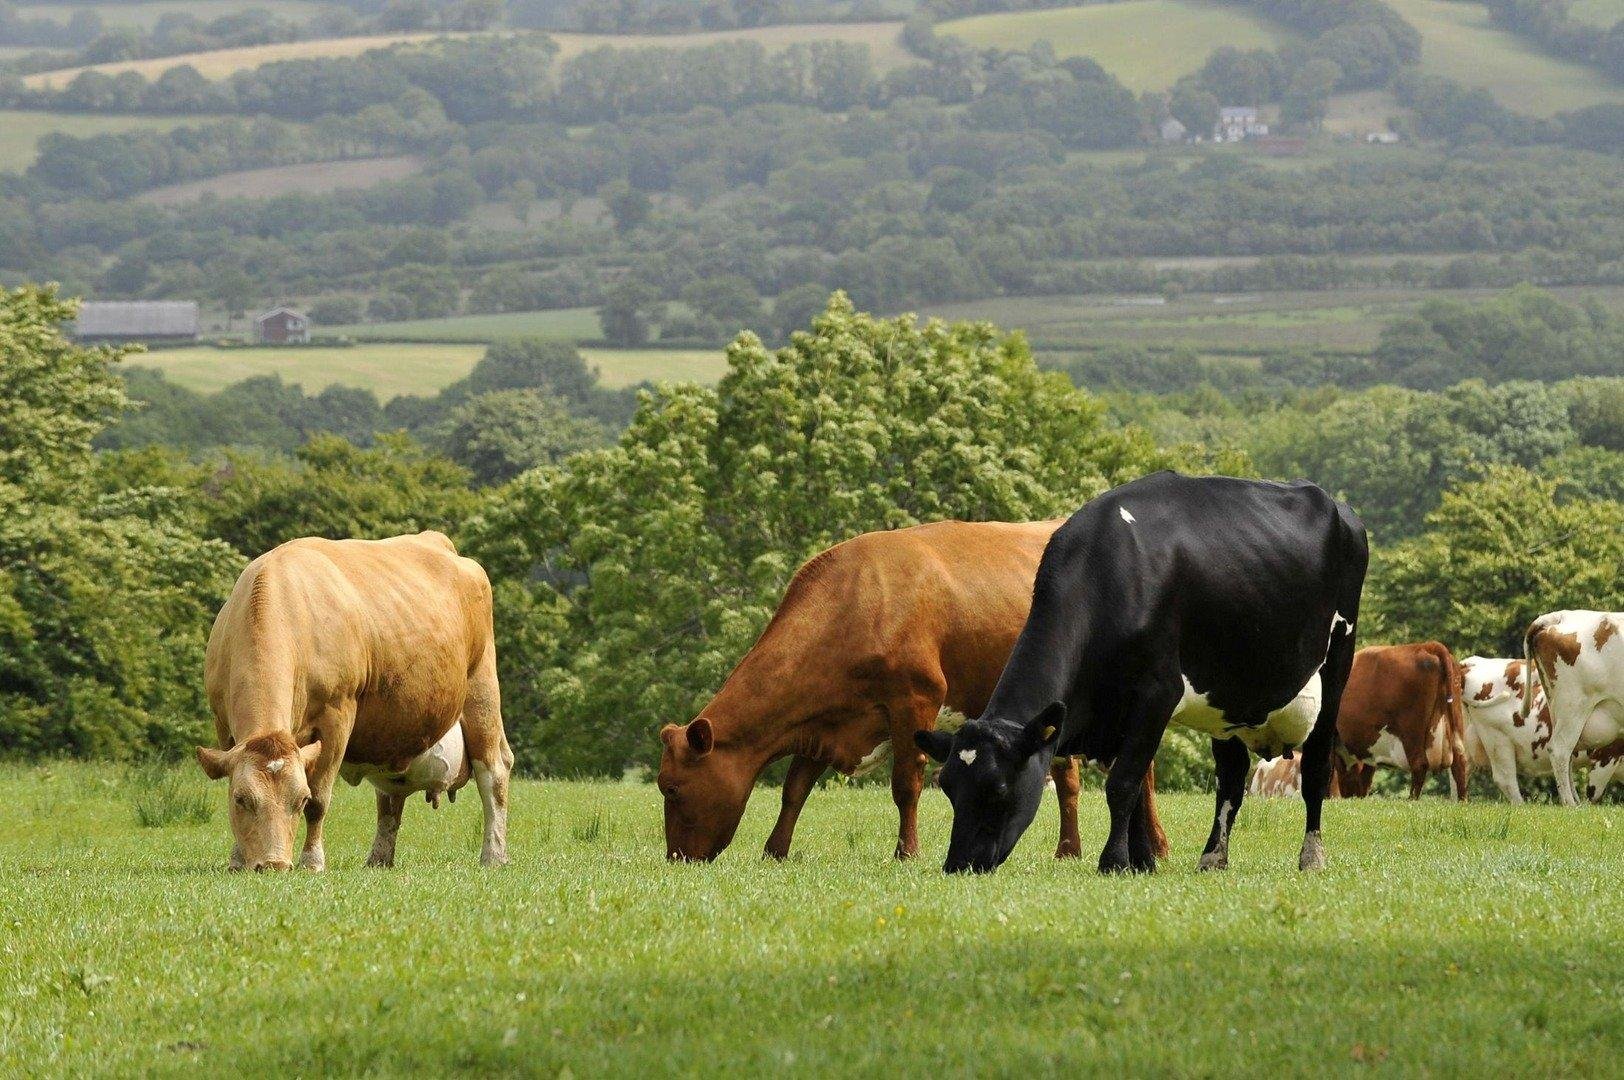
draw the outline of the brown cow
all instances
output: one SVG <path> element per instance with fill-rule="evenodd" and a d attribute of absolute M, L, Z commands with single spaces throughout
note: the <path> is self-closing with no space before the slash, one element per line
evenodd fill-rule
<path fill-rule="evenodd" d="M 1418 798 L 1430 773 L 1448 770 L 1453 791 L 1459 800 L 1466 801 L 1467 761 L 1462 707 L 1459 699 L 1460 671 L 1450 651 L 1438 641 L 1415 644 L 1367 647 L 1357 652 L 1338 716 L 1339 749 L 1334 758 L 1337 786 L 1344 797 L 1367 796 L 1377 765 L 1390 765 L 1410 772 L 1412 798 Z"/>
<path fill-rule="evenodd" d="M 230 778 L 232 868 L 288 869 L 299 812 L 308 822 L 301 865 L 314 871 L 324 868 L 323 823 L 341 769 L 352 783 L 366 777 L 377 786 L 378 830 L 369 864 L 390 866 L 405 795 L 422 790 L 433 800 L 473 777 L 485 806 L 484 863 L 506 863 L 506 804 L 512 760 L 500 714 L 489 581 L 477 563 L 458 556 L 450 540 L 436 532 L 378 541 L 303 539 L 281 545 L 248 565 L 214 622 L 205 657 L 205 681 L 221 749 L 198 747 L 198 761 L 210 779 Z"/>
<path fill-rule="evenodd" d="M 786 857 L 799 812 L 818 779 L 831 767 L 850 776 L 888 739 L 892 750 L 892 792 L 900 816 L 897 858 L 918 854 L 917 809 L 926 760 L 914 745 L 914 732 L 933 729 L 943 705 L 977 716 L 991 695 L 1029 611 L 1035 574 L 1046 543 L 1061 521 L 1024 524 L 945 522 L 859 536 L 813 557 L 796 573 L 770 623 L 709 704 L 686 726 L 666 725 L 658 785 L 664 797 L 668 856 L 675 859 L 711 860 L 729 845 L 756 780 L 768 763 L 790 755 L 780 814 L 764 850 L 769 857 Z M 1081 854 L 1076 815 L 1080 777 L 1075 761 L 1057 758 L 1053 770 L 1062 816 L 1057 858 Z M 1158 853 L 1166 855 L 1166 839 L 1155 813 L 1151 782 L 1144 794 Z"/>

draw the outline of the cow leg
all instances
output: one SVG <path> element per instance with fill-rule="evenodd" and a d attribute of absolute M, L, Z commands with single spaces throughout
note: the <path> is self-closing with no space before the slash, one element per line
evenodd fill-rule
<path fill-rule="evenodd" d="M 1197 868 L 1204 870 L 1227 869 L 1229 836 L 1245 794 L 1245 781 L 1250 762 L 1250 754 L 1246 746 L 1236 738 L 1210 740 L 1217 774 L 1214 823 Z"/>
<path fill-rule="evenodd" d="M 406 801 L 406 796 L 391 794 L 380 790 L 376 792 L 377 822 L 375 837 L 366 865 L 370 867 L 392 868 L 394 864 L 397 835 Z"/>
<path fill-rule="evenodd" d="M 899 816 L 898 839 L 894 854 L 897 859 L 911 859 L 919 854 L 917 815 L 919 799 L 923 786 L 927 759 L 915 743 L 915 731 L 932 730 L 945 703 L 946 691 L 945 681 L 937 681 L 936 685 L 888 706 L 893 754 L 892 775 L 892 794 Z M 940 678 L 932 674 L 933 681 Z"/>
<path fill-rule="evenodd" d="M 1449 769 L 1449 775 L 1451 787 L 1451 793 L 1457 801 L 1464 802 L 1468 800 L 1467 788 L 1469 776 L 1469 767 L 1463 751 L 1453 754 Z"/>
<path fill-rule="evenodd" d="M 1554 731 L 1549 748 L 1554 776 L 1560 803 L 1565 806 L 1578 806 L 1578 801 L 1573 780 L 1573 757 L 1582 728 L 1574 724 L 1575 730 L 1570 734 L 1565 731 Z"/>
<path fill-rule="evenodd" d="M 1056 756 L 1051 767 L 1051 776 L 1054 782 L 1059 807 L 1060 835 L 1055 858 L 1079 858 L 1082 852 L 1078 822 L 1079 793 L 1081 788 L 1079 763 L 1076 757 L 1062 757 Z"/>
<path fill-rule="evenodd" d="M 1325 866 L 1325 858 L 1321 832 L 1323 803 L 1328 792 L 1331 769 L 1331 756 L 1337 741 L 1336 724 L 1342 698 L 1352 666 L 1355 639 L 1351 623 L 1344 632 L 1332 631 L 1333 640 L 1321 671 L 1322 697 L 1320 714 L 1301 750 L 1301 792 L 1305 805 L 1305 834 L 1299 858 L 1299 870 L 1318 870 Z M 1340 610 L 1357 618 L 1357 592 L 1348 606 Z"/>
<path fill-rule="evenodd" d="M 310 796 L 305 808 L 306 836 L 299 863 L 301 868 L 317 871 L 325 869 L 324 834 L 324 821 L 331 804 L 340 766 L 345 755 L 357 708 L 353 699 L 323 708 L 312 723 L 311 736 L 321 741 L 321 751 L 315 764 L 307 774 Z"/>
<path fill-rule="evenodd" d="M 1593 803 L 1600 803 L 1616 771 L 1624 761 L 1624 758 L 1613 758 L 1605 764 L 1593 766 L 1590 770 L 1587 779 L 1587 798 Z"/>
<path fill-rule="evenodd" d="M 792 760 L 783 785 L 781 809 L 777 822 L 765 845 L 764 855 L 777 860 L 785 859 L 789 852 L 794 830 L 799 814 L 815 785 L 828 768 L 826 764 L 797 754 Z"/>
<path fill-rule="evenodd" d="M 1490 760 L 1491 776 L 1509 803 L 1520 804 L 1524 801 L 1520 791 L 1515 752 L 1514 748 L 1508 739 L 1496 736 L 1492 744 L 1486 744 L 1485 748 Z"/>
<path fill-rule="evenodd" d="M 1145 864 L 1135 865 L 1134 853 L 1130 847 L 1130 828 L 1135 812 L 1143 814 L 1142 791 L 1144 779 L 1182 692 L 1182 682 L 1152 677 L 1125 706 L 1121 724 L 1126 737 L 1109 771 L 1105 787 L 1111 825 L 1108 841 L 1100 857 L 1099 868 L 1102 873 L 1154 870 L 1154 856 Z"/>
<path fill-rule="evenodd" d="M 478 667 L 470 679 L 462 720 L 472 775 L 482 800 L 484 823 L 481 863 L 486 866 L 500 866 L 509 862 L 506 846 L 507 814 L 510 776 L 514 758 L 506 737 L 501 714 L 494 644 L 488 644 Z"/>
<path fill-rule="evenodd" d="M 1410 797 L 1412 801 L 1419 800 L 1430 776 L 1430 772 L 1424 751 L 1420 757 L 1412 756 L 1409 761 L 1410 783 Z"/>

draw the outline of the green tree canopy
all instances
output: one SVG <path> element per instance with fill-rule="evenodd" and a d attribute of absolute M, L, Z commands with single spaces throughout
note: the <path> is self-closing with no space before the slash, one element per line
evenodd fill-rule
<path fill-rule="evenodd" d="M 1067 513 L 1109 485 L 1172 462 L 1139 434 L 1110 428 L 1099 404 L 1057 375 L 1038 372 L 1023 338 L 1001 336 L 991 325 L 883 320 L 859 313 L 838 293 L 823 314 L 776 353 L 746 332 L 728 350 L 729 372 L 716 390 L 673 385 L 648 393 L 619 444 L 526 474 L 495 498 L 465 536 L 497 581 L 502 622 L 527 625 L 526 636 L 508 642 L 502 659 L 511 737 L 530 762 L 552 771 L 613 772 L 656 756 L 652 733 L 661 722 L 687 719 L 717 687 L 766 622 L 796 566 L 813 553 L 858 533 L 945 518 L 1023 520 Z"/>

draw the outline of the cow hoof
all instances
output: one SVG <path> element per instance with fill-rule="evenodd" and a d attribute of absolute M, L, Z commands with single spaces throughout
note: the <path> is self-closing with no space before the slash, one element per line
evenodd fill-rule
<path fill-rule="evenodd" d="M 1325 869 L 1326 859 L 1321 839 L 1318 833 L 1310 833 L 1305 838 L 1299 860 L 1299 869 L 1305 871 L 1315 871 Z"/>
<path fill-rule="evenodd" d="M 481 855 L 481 864 L 486 867 L 500 867 L 508 865 L 510 861 L 509 857 L 504 853 L 492 853 L 488 852 Z"/>
<path fill-rule="evenodd" d="M 299 863 L 299 868 L 319 873 L 325 869 L 325 860 L 324 853 L 317 851 L 306 851 L 301 856 Z"/>
<path fill-rule="evenodd" d="M 394 864 L 393 858 L 384 858 L 377 855 L 370 855 L 366 861 L 365 866 L 371 868 L 388 869 L 392 869 Z"/>
<path fill-rule="evenodd" d="M 1228 870 L 1227 854 L 1216 852 L 1209 852 L 1202 855 L 1198 864 L 1198 871 Z"/>
<path fill-rule="evenodd" d="M 1082 853 L 1079 845 L 1075 845 L 1063 842 L 1057 847 L 1055 854 L 1055 859 L 1063 859 L 1080 858 Z"/>

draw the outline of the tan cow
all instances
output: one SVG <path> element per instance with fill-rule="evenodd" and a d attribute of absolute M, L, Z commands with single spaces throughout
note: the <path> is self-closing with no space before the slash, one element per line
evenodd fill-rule
<path fill-rule="evenodd" d="M 1525 661 L 1544 689 L 1552 719 L 1549 752 L 1560 800 L 1565 806 L 1578 804 L 1572 778 L 1572 762 L 1581 742 L 1599 749 L 1624 741 L 1624 613 L 1576 610 L 1547 613 L 1534 620 L 1525 635 Z M 1533 714 L 1534 680 L 1524 679 L 1521 710 L 1524 716 Z M 1617 751 L 1609 751 L 1612 760 L 1617 760 Z"/>
<path fill-rule="evenodd" d="M 1259 797 L 1301 798 L 1301 758 L 1295 755 L 1289 758 L 1283 757 L 1262 759 L 1257 763 L 1248 786 L 1248 794 Z"/>
<path fill-rule="evenodd" d="M 198 761 L 210 779 L 230 778 L 231 868 L 288 869 L 299 813 L 308 822 L 300 866 L 319 871 L 325 864 L 321 827 L 341 771 L 352 784 L 368 778 L 377 786 L 378 824 L 369 865 L 390 866 L 405 797 L 424 790 L 432 802 L 473 777 L 484 803 L 483 863 L 506 863 L 506 808 L 512 759 L 500 713 L 489 582 L 479 564 L 459 556 L 447 536 L 430 532 L 380 541 L 300 539 L 281 545 L 248 565 L 216 618 L 207 647 L 205 681 L 221 749 L 199 747 Z"/>

